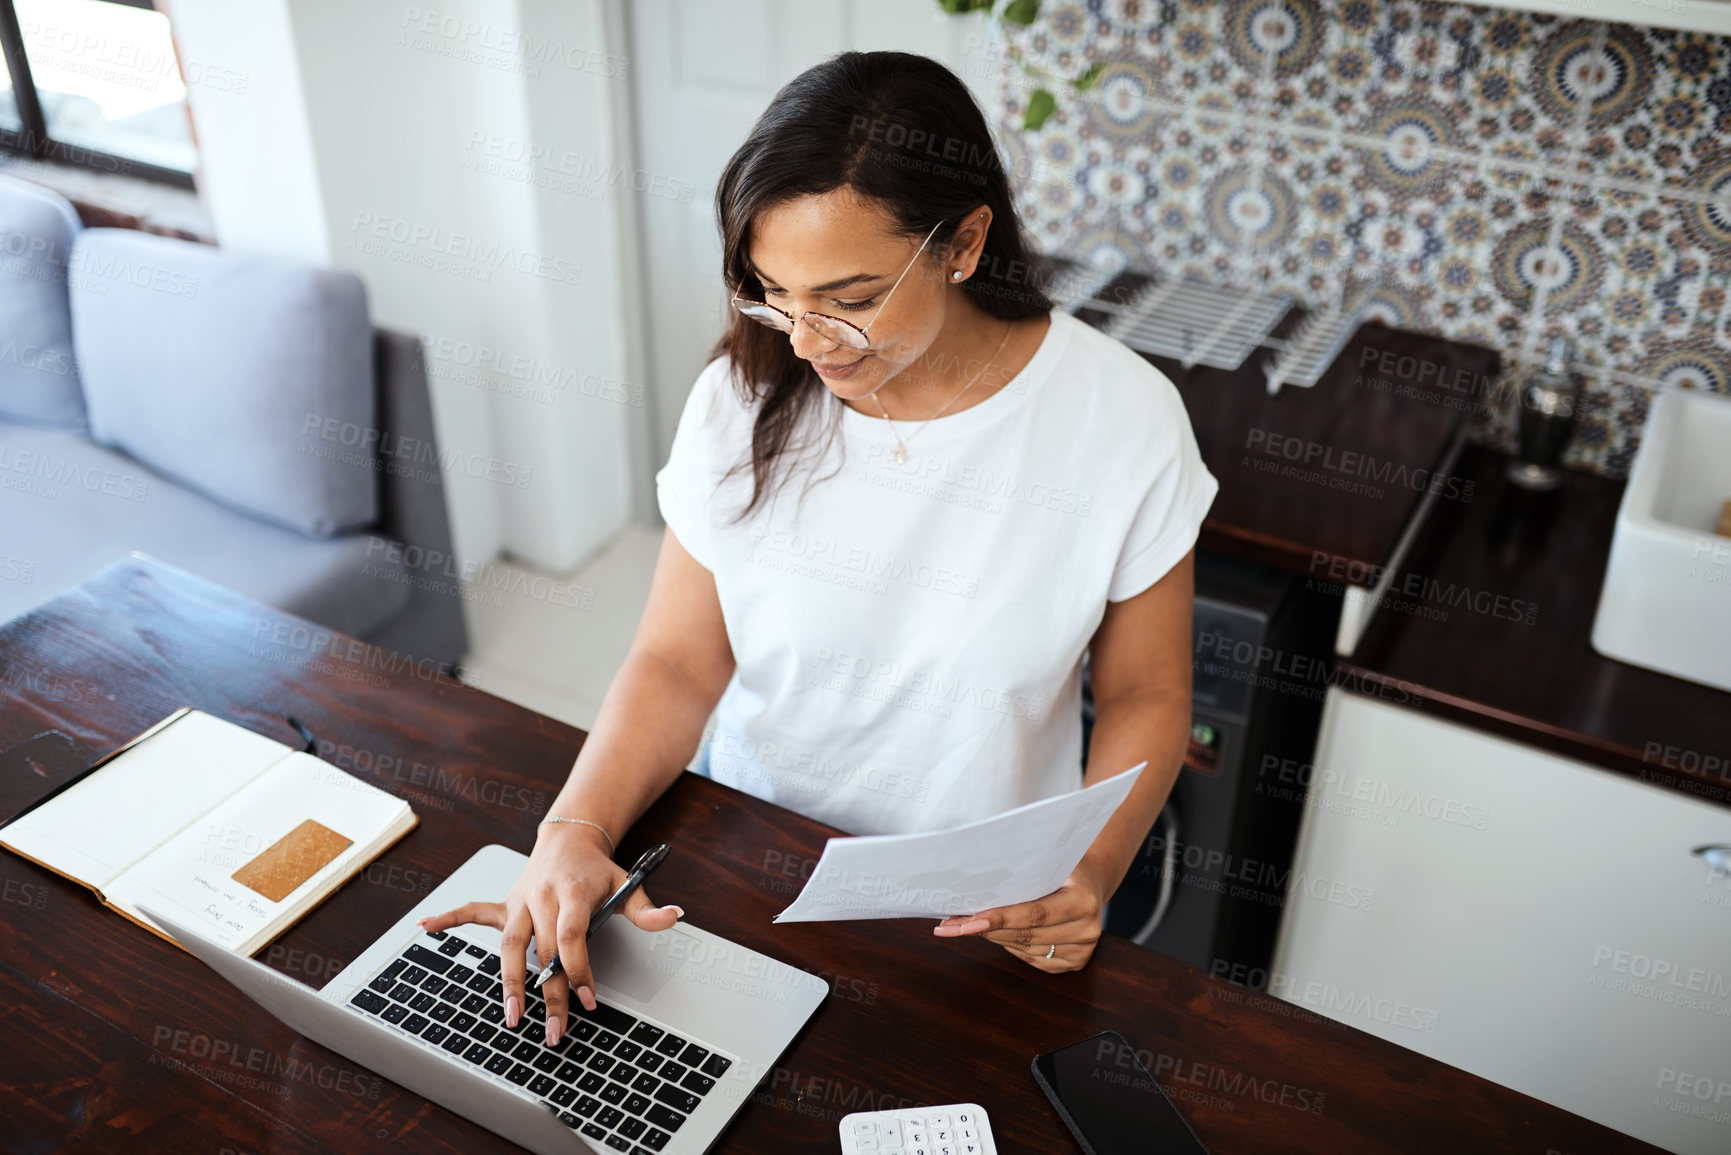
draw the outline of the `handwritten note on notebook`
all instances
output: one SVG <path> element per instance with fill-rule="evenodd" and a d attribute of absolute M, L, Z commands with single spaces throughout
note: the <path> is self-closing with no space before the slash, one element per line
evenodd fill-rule
<path fill-rule="evenodd" d="M 1037 899 L 1056 890 L 1077 864 L 1139 778 L 1145 762 L 1091 787 L 1037 802 L 949 830 L 905 835 L 881 835 L 830 839 L 808 882 L 794 902 L 775 919 L 776 923 L 906 917 L 944 918 Z"/>

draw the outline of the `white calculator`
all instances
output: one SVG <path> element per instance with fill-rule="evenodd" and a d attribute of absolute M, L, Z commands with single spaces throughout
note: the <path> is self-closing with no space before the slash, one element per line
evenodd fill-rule
<path fill-rule="evenodd" d="M 842 1155 L 861 1153 L 882 1153 L 886 1155 L 997 1155 L 986 1113 L 976 1104 L 947 1105 L 849 1114 L 839 1122 Z"/>

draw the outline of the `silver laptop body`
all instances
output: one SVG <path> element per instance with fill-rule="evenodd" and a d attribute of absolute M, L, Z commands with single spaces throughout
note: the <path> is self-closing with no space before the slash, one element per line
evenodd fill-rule
<path fill-rule="evenodd" d="M 500 932 L 481 926 L 458 927 L 435 940 L 414 922 L 471 901 L 502 901 L 529 859 L 499 844 L 478 851 L 319 991 L 212 942 L 146 907 L 146 913 L 216 972 L 296 1032 L 535 1152 L 642 1151 L 658 1155 L 693 1155 L 708 1149 L 830 991 L 826 981 L 683 922 L 669 932 L 645 933 L 620 916 L 609 920 L 589 943 L 600 1017 L 581 1016 L 574 996 L 565 1040 L 550 1054 L 538 1029 L 505 1030 L 483 981 L 495 981 Z"/>

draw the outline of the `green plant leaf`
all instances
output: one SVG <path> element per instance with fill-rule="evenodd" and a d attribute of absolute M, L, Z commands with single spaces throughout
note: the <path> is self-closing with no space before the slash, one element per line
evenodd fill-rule
<path fill-rule="evenodd" d="M 1105 62 L 1096 62 L 1091 65 L 1078 77 L 1072 81 L 1073 88 L 1078 91 L 1085 92 L 1093 87 L 1105 69 Z"/>
<path fill-rule="evenodd" d="M 1003 12 L 1001 18 L 1005 23 L 1026 26 L 1030 25 L 1038 18 L 1041 0 L 1010 0 Z"/>
<path fill-rule="evenodd" d="M 1052 93 L 1043 88 L 1038 88 L 1030 95 L 1023 122 L 1023 129 L 1027 131 L 1037 131 L 1056 110 L 1056 100 Z"/>
<path fill-rule="evenodd" d="M 939 7 L 946 13 L 952 15 L 962 15 L 976 11 L 989 11 L 993 4 L 994 0 L 937 0 Z"/>

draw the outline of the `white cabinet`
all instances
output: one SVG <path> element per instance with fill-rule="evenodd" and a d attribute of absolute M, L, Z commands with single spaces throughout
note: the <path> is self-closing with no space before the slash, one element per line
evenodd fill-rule
<path fill-rule="evenodd" d="M 1568 19 L 1602 20 L 1635 25 L 1690 30 L 1722 35 L 1731 33 L 1731 4 L 1724 0 L 1467 0 L 1475 6 L 1547 13 Z"/>
<path fill-rule="evenodd" d="M 1313 766 L 1266 770 L 1268 789 L 1309 788 L 1272 974 L 1248 978 L 1283 998 L 1665 1148 L 1690 1155 L 1731 1153 L 1731 877 L 1716 875 L 1692 847 L 1731 842 L 1731 811 L 1401 707 L 1332 689 Z"/>

